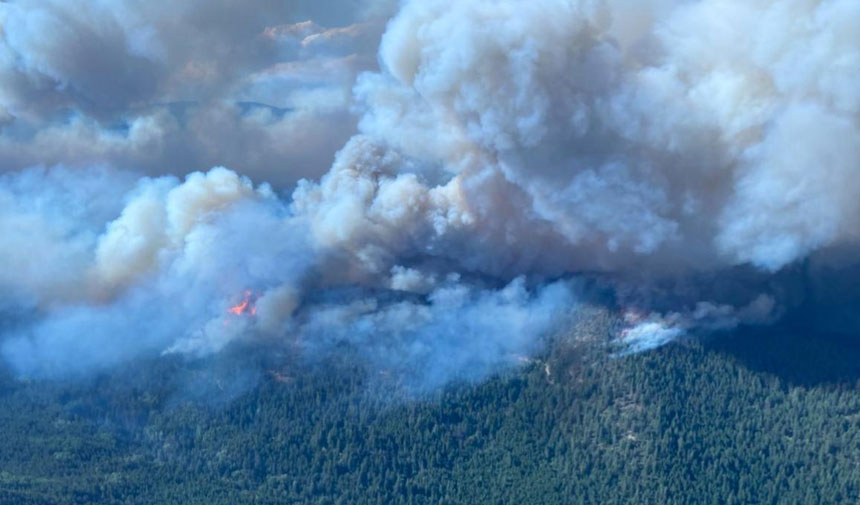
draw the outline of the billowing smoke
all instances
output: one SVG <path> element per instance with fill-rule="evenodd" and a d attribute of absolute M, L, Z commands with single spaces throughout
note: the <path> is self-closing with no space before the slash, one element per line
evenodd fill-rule
<path fill-rule="evenodd" d="M 352 0 L 323 4 L 311 1 L 253 0 L 242 2 L 170 1 L 134 2 L 16 0 L 0 4 L 0 97 L 0 172 L 38 164 L 80 166 L 106 163 L 152 175 L 181 174 L 225 164 L 236 166 L 252 178 L 288 187 L 301 177 L 319 177 L 330 164 L 334 153 L 354 131 L 351 90 L 357 72 L 375 68 L 376 45 L 393 2 Z M 317 23 L 305 21 L 311 15 Z"/>
<path fill-rule="evenodd" d="M 4 254 L 13 261 L 3 278 L 5 310 L 14 316 L 2 351 L 21 374 L 52 377 L 105 369 L 149 354 L 172 353 L 201 356 L 217 353 L 236 340 L 268 342 L 276 338 L 314 358 L 348 345 L 362 361 L 399 376 L 407 386 L 418 391 L 456 379 L 478 378 L 537 349 L 541 340 L 575 305 L 569 281 L 529 287 L 522 277 L 500 287 L 462 281 L 456 273 L 437 278 L 415 269 L 397 266 L 384 273 L 370 272 L 346 253 L 346 245 L 331 244 L 350 216 L 333 217 L 331 223 L 316 223 L 275 196 L 268 186 L 257 186 L 223 167 L 188 175 L 183 182 L 171 177 L 133 181 L 109 172 L 74 173 L 59 168 L 49 171 L 37 170 L 4 176 L 3 229 L 12 240 L 4 242 Z M 112 197 L 119 187 L 127 188 L 125 196 Z M 25 251 L 45 252 L 34 257 Z"/>
<path fill-rule="evenodd" d="M 33 168 L 8 174 L 0 182 L 0 252 L 9 268 L 0 275 L 6 358 L 24 375 L 62 375 L 110 367 L 146 354 L 173 353 L 203 357 L 238 342 L 281 341 L 307 357 L 349 350 L 382 372 L 395 374 L 415 388 L 432 388 L 457 378 L 477 379 L 532 353 L 564 324 L 586 293 L 576 278 L 597 278 L 612 291 L 628 325 L 613 341 L 620 353 L 644 350 L 689 334 L 771 322 L 802 307 L 809 296 L 843 299 L 853 296 L 832 272 L 854 272 L 860 219 L 860 4 L 854 1 L 620 0 L 462 1 L 416 0 L 402 4 L 379 42 L 379 70 L 349 74 L 357 128 L 324 175 L 301 180 L 289 196 L 222 167 L 186 175 L 136 178 L 121 169 Z M 326 102 L 332 95 L 319 89 L 297 94 L 273 76 L 288 69 L 336 75 L 334 63 L 311 54 L 261 70 L 243 53 L 226 53 L 241 64 L 217 67 L 267 97 L 289 92 L 298 107 Z M 285 129 L 283 140 L 226 123 L 224 137 L 237 128 L 250 139 L 226 159 L 236 171 L 259 155 L 257 142 L 307 147 L 309 160 L 325 141 L 326 130 Z M 303 47 L 351 40 L 374 20 L 327 30 L 312 22 L 272 26 L 262 31 L 261 40 L 293 37 Z M 97 118 L 102 110 L 60 86 L 35 103 L 63 98 Z M 59 74 L 75 86 L 105 86 L 85 68 L 72 67 Z M 120 88 L 109 106 L 128 108 L 150 89 Z M 171 53 L 172 38 L 141 28 L 142 39 Z M 23 55 L 51 63 L 54 47 L 15 48 Z M 279 170 L 253 176 L 281 181 L 297 179 L 287 159 Z M 127 29 L 148 15 L 128 13 L 114 21 Z M 56 80 L 51 64 L 23 66 Z M 127 53 L 104 65 L 131 64 Z M 178 86 L 173 76 L 158 82 Z"/>

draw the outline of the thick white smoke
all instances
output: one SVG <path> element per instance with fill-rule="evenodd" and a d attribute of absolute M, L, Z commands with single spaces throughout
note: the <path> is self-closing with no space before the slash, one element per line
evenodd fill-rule
<path fill-rule="evenodd" d="M 266 185 L 257 187 L 228 169 L 216 168 L 206 173 L 191 173 L 183 182 L 171 177 L 140 179 L 136 184 L 107 176 L 74 182 L 68 170 L 30 171 L 5 178 L 3 231 L 16 240 L 7 244 L 12 252 L 38 248 L 52 255 L 15 259 L 29 269 L 12 270 L 2 280 L 3 292 L 13 294 L 3 304 L 20 319 L 7 331 L 3 352 L 21 374 L 41 376 L 62 376 L 104 369 L 148 354 L 173 353 L 204 356 L 221 350 L 238 339 L 285 342 L 304 350 L 309 357 L 323 355 L 344 344 L 355 346 L 355 354 L 376 368 L 398 374 L 405 386 L 420 391 L 457 379 L 479 378 L 537 348 L 539 342 L 575 306 L 570 284 L 558 283 L 530 290 L 521 278 L 500 289 L 483 288 L 450 275 L 436 279 L 402 266 L 387 272 L 371 272 L 361 263 L 354 264 L 337 238 L 353 215 L 332 212 L 331 221 L 321 224 L 302 212 L 292 211 Z M 85 215 L 64 216 L 68 210 L 85 209 L 89 198 L 112 194 L 123 183 L 127 196 L 103 203 L 96 200 Z M 427 296 L 406 298 L 392 295 L 388 288 Z M 58 198 L 65 184 L 74 184 L 78 193 Z M 349 285 L 363 286 L 350 293 L 337 291 Z M 31 201 L 49 205 L 49 209 L 32 209 Z M 26 201 L 15 191 L 26 187 Z M 95 224 L 106 216 L 115 216 L 111 221 Z"/>
<path fill-rule="evenodd" d="M 781 310 L 783 291 L 766 292 L 770 277 L 805 257 L 856 249 L 860 215 L 860 4 L 852 0 L 699 1 L 543 0 L 536 2 L 473 0 L 455 3 L 426 0 L 405 2 L 387 27 L 379 48 L 380 71 L 360 74 L 353 92 L 360 114 L 358 129 L 320 180 L 302 180 L 289 199 L 221 167 L 187 176 L 139 179 L 111 171 L 32 170 L 4 176 L 0 190 L 2 252 L 14 268 L 0 276 L 0 286 L 17 318 L 4 345 L 5 355 L 25 374 L 55 374 L 108 366 L 147 352 L 215 353 L 237 339 L 284 339 L 311 353 L 349 344 L 378 367 L 427 377 L 422 386 L 436 386 L 456 377 L 477 378 L 533 349 L 576 305 L 571 283 L 544 280 L 586 272 L 603 272 L 649 311 L 638 287 L 667 279 L 732 277 L 742 289 L 730 293 L 706 283 L 680 297 L 681 305 L 629 321 L 626 345 L 632 350 L 644 350 L 696 329 L 713 330 L 772 321 Z M 287 25 L 265 32 L 270 37 L 313 29 L 310 25 Z M 342 34 L 316 30 L 306 44 Z"/>
<path fill-rule="evenodd" d="M 368 106 L 360 129 L 418 164 L 458 174 L 446 184 L 466 192 L 471 223 L 504 221 L 505 233 L 487 239 L 499 242 L 486 251 L 511 251 L 527 270 L 551 265 L 568 270 L 591 268 L 614 270 L 679 261 L 692 266 L 728 265 L 748 262 L 773 271 L 819 248 L 856 239 L 860 188 L 854 175 L 860 157 L 857 78 L 860 67 L 857 2 L 746 2 L 704 1 L 631 6 L 629 2 L 461 2 L 453 7 L 443 2 L 408 3 L 387 29 L 380 52 L 385 73 L 364 75 L 356 91 Z M 630 25 L 650 20 L 648 27 Z M 527 233 L 506 233 L 518 227 Z"/>

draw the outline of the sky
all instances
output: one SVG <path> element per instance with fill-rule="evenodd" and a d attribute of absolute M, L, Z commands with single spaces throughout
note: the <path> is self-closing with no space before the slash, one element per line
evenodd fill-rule
<path fill-rule="evenodd" d="M 856 327 L 860 176 L 860 4 L 853 0 L 465 0 L 454 4 L 435 0 L 266 1 L 23 1 L 0 3 L 0 350 L 20 376 L 58 378 L 92 374 L 146 357 L 177 354 L 192 359 L 228 352 L 238 343 L 280 343 L 311 359 L 349 350 L 367 366 L 390 372 L 409 388 L 429 391 L 456 380 L 477 381 L 539 353 L 548 340 L 569 330 L 579 308 L 594 301 L 594 281 L 622 320 L 622 329 L 609 337 L 612 353 L 642 352 L 689 335 L 729 331 L 742 325 L 772 325 L 799 314 L 847 332 Z"/>

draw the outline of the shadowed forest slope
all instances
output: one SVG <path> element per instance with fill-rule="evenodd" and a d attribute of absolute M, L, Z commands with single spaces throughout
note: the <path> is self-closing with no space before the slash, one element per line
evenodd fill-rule
<path fill-rule="evenodd" d="M 455 387 L 431 397 L 392 400 L 384 383 L 345 365 L 331 364 L 325 373 L 284 368 L 251 374 L 247 363 L 212 368 L 165 362 L 72 385 L 3 379 L 0 395 L 0 427 L 5 437 L 0 449 L 0 502 L 5 504 L 140 503 L 213 505 L 243 503 L 389 504 L 659 503 L 672 504 L 856 503 L 860 494 L 860 390 L 857 383 L 858 352 L 843 342 L 784 335 L 738 334 L 704 344 L 677 344 L 644 354 L 613 358 L 565 345 L 522 368 L 479 385 Z"/>

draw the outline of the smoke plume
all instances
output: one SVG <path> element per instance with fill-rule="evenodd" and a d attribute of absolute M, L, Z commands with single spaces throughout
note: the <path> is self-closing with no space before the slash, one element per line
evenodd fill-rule
<path fill-rule="evenodd" d="M 202 3 L 178 14 L 191 18 L 192 44 L 167 7 L 96 10 L 105 20 L 53 5 L 12 4 L 5 12 L 1 101 L 13 123 L 45 124 L 26 136 L 12 126 L 0 137 L 0 158 L 52 165 L 9 172 L 0 179 L 0 254 L 6 267 L 0 276 L 5 356 L 22 375 L 59 376 L 107 368 L 148 354 L 175 353 L 197 357 L 219 352 L 236 342 L 284 342 L 308 357 L 351 350 L 361 359 L 421 390 L 457 379 L 476 380 L 539 349 L 589 295 L 577 278 L 599 278 L 624 313 L 625 329 L 612 339 L 622 353 L 649 349 L 688 334 L 770 323 L 819 299 L 850 307 L 860 221 L 860 8 L 856 1 L 620 0 L 462 1 L 413 0 L 402 3 L 377 39 L 391 5 L 365 6 L 328 29 L 319 22 L 267 24 L 268 10 L 233 27 L 227 11 L 201 22 Z M 104 130 L 104 120 L 157 101 L 230 95 L 286 99 L 290 110 L 224 104 L 188 112 L 182 124 L 162 105 L 136 115 L 122 137 Z M 150 169 L 152 145 L 187 162 L 207 140 L 217 147 L 201 159 L 232 167 L 193 171 L 196 163 Z M 66 53 L 107 37 L 123 41 L 93 65 Z M 56 107 L 71 107 L 78 115 L 62 124 L 43 123 Z M 278 42 L 294 45 L 288 58 L 274 49 Z M 63 20 L 63 27 L 46 40 L 39 36 Z M 335 141 L 339 148 L 331 165 L 326 160 Z M 378 64 L 365 58 L 378 46 Z M 98 158 L 108 166 L 82 168 Z M 203 51 L 212 68 L 198 66 Z"/>

